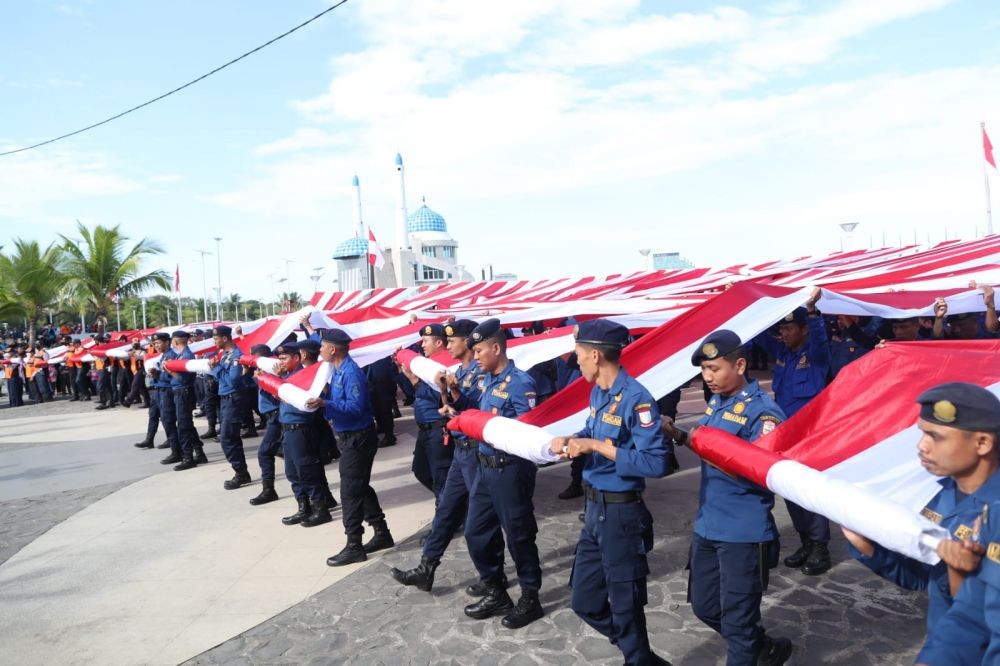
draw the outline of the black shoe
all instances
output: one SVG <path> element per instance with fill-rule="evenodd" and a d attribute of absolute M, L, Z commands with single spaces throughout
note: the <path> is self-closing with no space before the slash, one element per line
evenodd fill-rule
<path fill-rule="evenodd" d="M 373 537 L 362 546 L 366 554 L 371 554 L 377 551 L 393 547 L 395 543 L 385 521 L 384 520 L 373 525 L 374 533 Z"/>
<path fill-rule="evenodd" d="M 181 463 L 173 467 L 174 471 L 182 471 L 195 468 L 197 464 L 193 458 L 184 458 Z"/>
<path fill-rule="evenodd" d="M 168 457 L 159 462 L 164 465 L 176 464 L 181 462 L 182 458 L 180 454 L 173 451 Z"/>
<path fill-rule="evenodd" d="M 246 469 L 241 470 L 237 470 L 233 478 L 224 482 L 224 489 L 231 490 L 250 484 L 252 481 L 250 474 Z"/>
<path fill-rule="evenodd" d="M 466 594 L 472 597 L 481 597 L 486 596 L 489 592 L 490 587 L 488 583 L 482 581 L 478 581 L 470 585 L 465 590 Z M 509 583 L 504 573 L 500 578 L 499 585 L 504 589 L 508 589 Z"/>
<path fill-rule="evenodd" d="M 651 652 L 651 663 L 655 666 L 672 666 L 671 662 Z"/>
<path fill-rule="evenodd" d="M 149 440 L 144 440 L 134 444 L 135 447 L 141 449 L 153 449 L 154 445 L 153 441 Z"/>
<path fill-rule="evenodd" d="M 333 567 L 342 566 L 367 560 L 367 555 L 361 542 L 361 534 L 349 536 L 347 544 L 341 552 L 327 559 L 327 565 Z"/>
<path fill-rule="evenodd" d="M 293 515 L 281 518 L 284 525 L 294 525 L 299 523 L 307 516 L 311 513 L 311 508 L 308 499 L 298 499 L 298 511 Z"/>
<path fill-rule="evenodd" d="M 249 500 L 250 505 L 256 506 L 276 501 L 280 498 L 279 497 L 274 489 L 274 482 L 269 480 L 262 480 L 262 489 L 259 495 Z"/>
<path fill-rule="evenodd" d="M 240 436 L 242 439 L 255 438 L 259 436 L 256 428 L 250 428 L 241 430 Z"/>
<path fill-rule="evenodd" d="M 217 437 L 218 435 L 217 431 L 213 429 L 210 429 L 205 432 L 199 435 L 199 438 L 203 440 L 210 439 Z"/>
<path fill-rule="evenodd" d="M 422 591 L 429 592 L 432 588 L 436 569 L 439 565 L 439 561 L 423 556 L 418 566 L 409 570 L 401 570 L 396 568 L 392 568 L 390 573 L 396 581 L 404 585 L 413 586 Z"/>
<path fill-rule="evenodd" d="M 414 402 L 414 398 L 413 398 L 408 397 L 404 399 L 403 404 L 404 407 L 412 406 Z"/>
<path fill-rule="evenodd" d="M 166 449 L 170 448 L 170 446 L 169 442 L 165 442 L 161 444 L 156 446 L 157 449 Z"/>
<path fill-rule="evenodd" d="M 812 544 L 809 554 L 801 568 L 802 573 L 811 576 L 821 575 L 827 571 L 832 567 L 832 563 L 827 543 L 823 542 L 816 542 Z"/>
<path fill-rule="evenodd" d="M 397 441 L 395 437 L 390 438 L 388 437 L 384 437 L 380 439 L 377 445 L 378 448 L 384 448 L 396 445 Z"/>
<path fill-rule="evenodd" d="M 194 449 L 194 459 L 195 463 L 200 464 L 207 464 L 208 460 L 206 455 L 204 452 L 203 447 L 197 445 Z"/>
<path fill-rule="evenodd" d="M 94 407 L 95 410 L 104 410 L 109 408 L 109 405 L 108 405 L 104 403 L 101 403 Z"/>
<path fill-rule="evenodd" d="M 200 418 L 204 416 L 204 412 L 202 410 L 198 410 L 194 412 L 193 411 L 192 416 L 194 418 Z"/>
<path fill-rule="evenodd" d="M 811 543 L 805 540 L 800 547 L 791 555 L 784 559 L 784 565 L 793 568 L 800 568 L 806 562 L 811 550 Z"/>
<path fill-rule="evenodd" d="M 544 615 L 544 611 L 539 601 L 537 591 L 533 590 L 524 590 L 514 610 L 505 616 L 501 622 L 504 627 L 511 629 L 516 629 L 521 628 L 540 618 Z"/>
<path fill-rule="evenodd" d="M 307 528 L 324 524 L 333 521 L 325 500 L 320 500 L 312 503 L 312 510 L 309 514 L 301 520 L 300 525 Z"/>
<path fill-rule="evenodd" d="M 392 410 L 392 417 L 395 419 L 401 418 L 401 413 L 397 405 L 394 405 L 393 409 Z"/>
<path fill-rule="evenodd" d="M 481 620 L 486 619 L 496 614 L 502 613 L 506 614 L 514 608 L 513 602 L 505 589 L 498 585 L 492 584 L 488 586 L 488 592 L 478 601 L 465 607 L 464 612 L 468 617 Z"/>
<path fill-rule="evenodd" d="M 149 408 L 149 404 L 147 403 L 145 403 L 141 405 L 138 407 L 141 409 L 147 409 Z"/>
<path fill-rule="evenodd" d="M 577 498 L 583 496 L 583 490 L 581 485 L 576 483 L 571 483 L 566 489 L 558 494 L 558 498 L 562 500 L 568 500 Z"/>
<path fill-rule="evenodd" d="M 763 644 L 757 658 L 757 662 L 758 666 L 779 666 L 785 663 L 792 653 L 792 645 L 790 640 L 786 638 L 772 638 L 765 635 Z"/>

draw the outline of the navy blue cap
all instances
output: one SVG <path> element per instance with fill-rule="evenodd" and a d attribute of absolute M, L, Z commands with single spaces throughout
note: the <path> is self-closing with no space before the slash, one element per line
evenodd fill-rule
<path fill-rule="evenodd" d="M 170 342 L 170 334 L 163 332 L 156 332 L 152 337 L 153 340 L 158 340 L 166 342 Z"/>
<path fill-rule="evenodd" d="M 725 329 L 720 329 L 713 332 L 706 337 L 692 355 L 691 361 L 693 366 L 699 366 L 704 361 L 720 358 L 739 349 L 743 344 L 739 337 L 735 332 Z"/>
<path fill-rule="evenodd" d="M 272 353 L 271 348 L 265 344 L 256 344 L 251 347 L 250 352 L 252 355 L 259 356 L 270 357 Z"/>
<path fill-rule="evenodd" d="M 323 330 L 321 334 L 321 338 L 323 342 L 328 342 L 337 345 L 348 346 L 353 339 L 341 329 L 333 328 Z"/>
<path fill-rule="evenodd" d="M 421 327 L 420 332 L 420 336 L 430 336 L 443 338 L 447 337 L 445 326 L 441 324 L 428 324 Z"/>
<path fill-rule="evenodd" d="M 782 324 L 793 323 L 801 325 L 807 325 L 808 310 L 804 307 L 798 307 L 792 312 L 788 314 L 780 321 L 777 323 Z"/>
<path fill-rule="evenodd" d="M 212 336 L 219 336 L 232 337 L 232 331 L 231 327 L 223 325 L 219 325 L 212 329 Z"/>
<path fill-rule="evenodd" d="M 294 355 L 298 354 L 299 346 L 297 342 L 291 341 L 285 341 L 278 345 L 275 351 L 278 355 L 286 354 L 290 355 Z"/>
<path fill-rule="evenodd" d="M 468 336 L 467 343 L 471 347 L 478 343 L 491 338 L 497 337 L 501 334 L 502 328 L 499 319 L 495 318 L 491 318 L 479 323 Z"/>
<path fill-rule="evenodd" d="M 527 335 L 529 334 L 533 335 L 537 335 L 543 333 L 545 329 L 543 321 L 533 321 L 530 325 L 522 328 L 522 332 Z"/>
<path fill-rule="evenodd" d="M 981 432 L 1000 432 L 1000 399 L 983 387 L 974 384 L 962 382 L 950 382 L 933 387 L 923 392 L 916 400 L 921 406 L 920 418 L 929 422 L 968 431 Z"/>
<path fill-rule="evenodd" d="M 628 343 L 628 329 L 624 326 L 606 319 L 593 319 L 578 324 L 575 328 L 575 341 L 579 343 L 623 347 Z"/>
<path fill-rule="evenodd" d="M 444 326 L 445 335 L 448 337 L 460 337 L 467 338 L 477 326 L 477 322 L 470 319 L 459 319 Z"/>
<path fill-rule="evenodd" d="M 309 339 L 299 341 L 298 346 L 299 351 L 305 351 L 310 352 L 315 354 L 319 352 L 321 346 L 319 342 Z"/>
<path fill-rule="evenodd" d="M 186 340 L 190 338 L 190 334 L 186 331 L 178 329 L 172 332 L 171 337 L 173 338 L 177 338 Z"/>

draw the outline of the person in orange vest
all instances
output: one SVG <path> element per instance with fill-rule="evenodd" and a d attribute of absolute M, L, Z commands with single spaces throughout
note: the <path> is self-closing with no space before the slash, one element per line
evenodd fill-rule
<path fill-rule="evenodd" d="M 133 337 L 131 348 L 126 362 L 132 378 L 130 386 L 123 401 L 123 405 L 127 407 L 142 400 L 141 408 L 149 408 L 150 402 L 150 395 L 146 383 L 146 375 L 143 361 L 146 354 L 142 349 L 139 337 Z"/>
<path fill-rule="evenodd" d="M 40 402 L 51 402 L 53 399 L 53 394 L 49 381 L 48 360 L 48 355 L 41 347 L 37 347 L 32 361 L 33 369 L 33 378 L 35 382 L 37 395 Z"/>

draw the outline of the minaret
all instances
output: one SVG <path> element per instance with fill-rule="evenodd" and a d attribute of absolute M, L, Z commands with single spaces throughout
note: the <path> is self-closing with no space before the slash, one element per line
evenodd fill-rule
<path fill-rule="evenodd" d="M 359 180 L 356 173 L 353 178 L 352 185 L 354 193 L 354 202 L 355 206 L 354 217 L 354 233 L 356 238 L 366 238 L 362 220 L 361 193 Z"/>
<path fill-rule="evenodd" d="M 396 248 L 401 251 L 410 249 L 409 236 L 407 232 L 408 217 L 407 214 L 405 192 L 405 178 L 403 162 L 400 154 L 398 152 L 395 158 L 395 166 L 398 176 L 398 183 L 399 185 L 396 220 Z"/>

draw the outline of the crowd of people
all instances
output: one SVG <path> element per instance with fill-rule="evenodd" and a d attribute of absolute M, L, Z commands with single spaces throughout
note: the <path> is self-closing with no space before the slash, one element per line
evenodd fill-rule
<path fill-rule="evenodd" d="M 279 457 L 298 507 L 282 524 L 314 527 L 333 521 L 331 512 L 340 505 L 347 544 L 326 563 L 342 567 L 395 544 L 370 476 L 377 449 L 396 444 L 394 418 L 400 417 L 399 396 L 412 408 L 417 434 L 411 472 L 435 499 L 435 513 L 416 567 L 389 572 L 399 583 L 429 592 L 444 553 L 454 536 L 463 534 L 479 579 L 465 590 L 474 600 L 463 609 L 466 616 L 480 620 L 500 615 L 502 626 L 517 630 L 545 615 L 538 594 L 542 584 L 533 501 L 537 465 L 447 427 L 451 418 L 470 408 L 516 419 L 579 377 L 593 385 L 586 427 L 575 434 L 552 439 L 550 453 L 570 462 L 570 482 L 560 499 L 585 498 L 571 582 L 573 611 L 620 648 L 627 664 L 668 663 L 651 651 L 645 624 L 647 554 L 653 546 L 652 518 L 643 501 L 646 479 L 663 478 L 679 467 L 673 449 L 686 443 L 691 433 L 676 424 L 680 390 L 656 400 L 621 364 L 621 352 L 633 339 L 622 325 L 599 319 L 576 323 L 574 352 L 523 371 L 506 355 L 510 332 L 496 320 L 453 319 L 424 326 L 414 350 L 432 359 L 447 355 L 458 368 L 423 381 L 396 354 L 361 369 L 350 356 L 351 337 L 339 329 L 316 330 L 303 318 L 301 330 L 272 349 L 259 344 L 248 351 L 256 357 L 276 357 L 278 376 L 287 379 L 321 361 L 334 369 L 327 388 L 299 408 L 259 387 L 260 368 L 240 362 L 239 327 L 152 335 L 148 345 L 134 338 L 127 357 L 48 367 L 44 350 L 10 349 L 4 353 L 6 387 L 20 399 L 27 381 L 42 402 L 62 393 L 76 400 L 98 400 L 97 409 L 136 405 L 149 409 L 147 434 L 137 449 L 170 448 L 164 463 L 181 472 L 207 462 L 204 440 L 217 439 L 235 475 L 223 484 L 228 491 L 251 483 L 242 439 L 261 436 L 257 452 L 262 484 L 251 506 L 277 501 L 276 468 Z M 883 549 L 875 539 L 845 531 L 853 555 L 876 573 L 907 588 L 929 590 L 928 641 L 921 658 L 930 663 L 981 663 L 973 656 L 952 660 L 956 633 L 977 638 L 978 652 L 963 644 L 965 656 L 1000 647 L 991 643 L 989 603 L 1000 602 L 1000 544 L 991 544 L 987 507 L 1000 499 L 1000 480 L 995 480 L 1000 404 L 986 389 L 962 384 L 938 386 L 921 396 L 919 456 L 926 469 L 942 478 L 942 490 L 922 512 L 955 535 L 940 547 L 941 564 L 930 567 Z M 847 365 L 883 342 L 996 337 L 998 326 L 992 289 L 985 287 L 985 313 L 949 315 L 943 299 L 935 304 L 935 317 L 885 320 L 847 316 L 824 317 L 816 307 L 820 293 L 750 342 L 725 329 L 713 332 L 699 345 L 690 362 L 700 372 L 707 405 L 699 424 L 722 428 L 750 443 L 769 433 L 807 404 Z M 690 599 L 694 614 L 726 640 L 728 664 L 782 664 L 791 656 L 792 641 L 765 633 L 759 609 L 769 573 L 780 562 L 772 492 L 702 463 L 699 502 L 690 551 Z M 800 542 L 783 563 L 813 577 L 831 568 L 829 520 L 788 502 L 787 507 Z M 207 374 L 171 371 L 165 362 L 195 358 L 189 343 L 211 336 L 215 346 Z M 521 591 L 516 604 L 508 591 L 504 551 L 510 554 Z M 334 498 L 325 467 L 338 461 L 340 499 Z M 771 392 L 750 375 L 773 364 Z M 542 334 L 545 327 L 539 321 L 520 331 L 524 335 Z M 198 434 L 195 417 L 205 417 L 208 429 Z M 155 353 L 156 361 L 147 373 L 145 359 Z M 166 440 L 155 444 L 161 426 Z M 366 522 L 372 537 L 363 541 Z"/>

